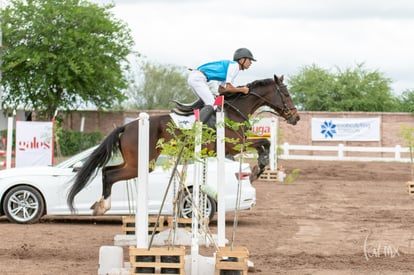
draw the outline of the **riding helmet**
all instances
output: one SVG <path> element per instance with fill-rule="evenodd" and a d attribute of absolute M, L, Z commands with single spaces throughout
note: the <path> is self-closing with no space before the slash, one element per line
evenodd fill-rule
<path fill-rule="evenodd" d="M 237 61 L 242 58 L 248 58 L 254 61 L 256 61 L 256 59 L 254 59 L 253 55 L 249 49 L 245 48 L 240 48 L 235 51 L 233 58 L 234 61 Z"/>

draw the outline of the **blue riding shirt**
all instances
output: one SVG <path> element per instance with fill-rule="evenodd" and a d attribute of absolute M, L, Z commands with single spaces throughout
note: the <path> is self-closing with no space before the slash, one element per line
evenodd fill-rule
<path fill-rule="evenodd" d="M 212 80 L 221 81 L 225 81 L 227 77 L 228 68 L 230 64 L 232 64 L 237 63 L 237 62 L 229 60 L 222 60 L 218 61 L 215 61 L 204 64 L 198 67 L 197 70 L 202 71 L 206 76 L 208 81 Z"/>

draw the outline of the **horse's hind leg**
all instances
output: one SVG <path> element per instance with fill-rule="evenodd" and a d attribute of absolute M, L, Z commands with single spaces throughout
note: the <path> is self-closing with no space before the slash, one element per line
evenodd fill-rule
<path fill-rule="evenodd" d="M 120 180 L 124 180 L 136 177 L 137 175 L 137 169 L 129 167 L 123 164 L 122 165 L 105 167 L 102 171 L 102 184 L 103 182 L 102 196 L 100 200 L 94 203 L 91 207 L 93 211 L 93 215 L 102 215 L 111 208 L 111 195 L 112 185 L 116 182 Z"/>

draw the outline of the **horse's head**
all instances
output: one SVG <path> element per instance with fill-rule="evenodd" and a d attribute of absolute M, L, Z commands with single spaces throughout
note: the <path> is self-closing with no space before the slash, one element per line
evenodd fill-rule
<path fill-rule="evenodd" d="M 252 114 L 259 108 L 263 106 L 267 106 L 274 110 L 280 116 L 286 119 L 289 124 L 295 125 L 300 119 L 300 117 L 289 93 L 287 87 L 283 82 L 283 76 L 278 77 L 274 74 L 274 79 L 272 78 L 254 81 L 248 84 L 249 92 L 246 96 L 240 93 L 229 93 L 233 96 L 226 98 L 225 104 L 229 118 L 238 122 L 241 119 L 248 120 L 248 114 Z"/>
<path fill-rule="evenodd" d="M 283 75 L 280 77 L 274 75 L 274 80 L 276 88 L 276 95 L 275 99 L 274 106 L 270 106 L 278 112 L 281 117 L 285 118 L 288 123 L 294 125 L 301 119 L 294 104 L 286 85 L 283 82 Z"/>

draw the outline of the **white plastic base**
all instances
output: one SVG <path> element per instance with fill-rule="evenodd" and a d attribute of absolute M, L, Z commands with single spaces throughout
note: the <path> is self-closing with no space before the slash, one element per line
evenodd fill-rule
<path fill-rule="evenodd" d="M 119 269 L 123 268 L 123 251 L 122 247 L 116 246 L 101 246 L 99 252 L 99 262 L 98 275 L 105 275 L 110 274 L 109 272 L 114 269 Z"/>

